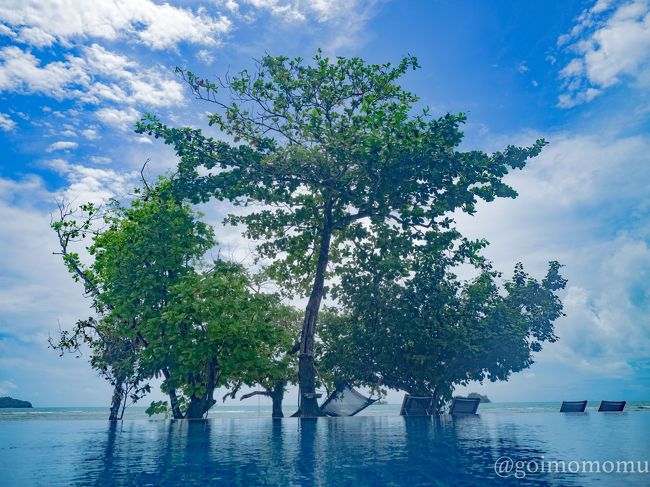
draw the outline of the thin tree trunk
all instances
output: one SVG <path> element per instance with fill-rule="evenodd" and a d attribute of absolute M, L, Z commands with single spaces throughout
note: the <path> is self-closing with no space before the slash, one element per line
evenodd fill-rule
<path fill-rule="evenodd" d="M 109 421 L 116 421 L 120 419 L 120 407 L 122 400 L 123 396 L 123 392 L 122 383 L 119 382 L 115 384 L 112 397 L 110 410 Z"/>
<path fill-rule="evenodd" d="M 125 412 L 125 409 L 127 405 L 128 395 L 131 387 L 132 386 L 128 385 L 127 386 L 123 391 L 123 403 L 121 408 L 120 419 L 121 420 L 122 420 Z"/>
<path fill-rule="evenodd" d="M 324 283 L 326 270 L 328 262 L 332 231 L 332 201 L 329 197 L 325 203 L 323 227 L 319 249 L 319 253 L 314 282 L 305 313 L 302 330 L 299 360 L 299 384 L 300 398 L 299 417 L 315 417 L 321 415 L 315 395 L 315 384 L 316 372 L 314 363 L 313 350 L 316 325 L 319 311 L 324 292 Z"/>

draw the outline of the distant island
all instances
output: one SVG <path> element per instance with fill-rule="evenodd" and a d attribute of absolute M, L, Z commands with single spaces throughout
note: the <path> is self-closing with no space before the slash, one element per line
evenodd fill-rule
<path fill-rule="evenodd" d="M 478 393 L 473 392 L 466 395 L 467 398 L 478 398 L 480 399 L 480 403 L 489 403 L 491 402 L 489 398 L 485 395 L 482 395 Z"/>
<path fill-rule="evenodd" d="M 32 408 L 32 404 L 30 402 L 12 398 L 7 396 L 3 397 L 0 397 L 0 408 Z"/>

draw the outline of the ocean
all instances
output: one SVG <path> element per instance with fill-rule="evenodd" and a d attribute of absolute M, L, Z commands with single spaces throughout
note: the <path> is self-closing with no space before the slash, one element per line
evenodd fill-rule
<path fill-rule="evenodd" d="M 591 403 L 587 413 L 559 414 L 559 403 L 508 403 L 481 404 L 478 415 L 461 417 L 400 418 L 398 405 L 373 405 L 358 417 L 303 420 L 292 418 L 272 420 L 269 406 L 218 406 L 205 421 L 170 421 L 163 418 L 147 419 L 143 408 L 128 408 L 124 421 L 108 423 L 106 408 L 35 408 L 31 410 L 0 410 L 0 486 L 166 486 L 181 485 L 248 486 L 457 486 L 496 485 L 587 486 L 650 486 L 648 466 L 650 459 L 650 402 L 631 402 L 623 413 L 598 413 Z"/>
<path fill-rule="evenodd" d="M 47 408 L 15 409 L 0 409 L 0 421 L 15 420 L 31 420 L 35 419 L 50 420 L 58 420 L 107 419 L 109 412 L 108 408 L 102 407 L 49 407 Z M 559 410 L 561 402 L 503 402 L 501 403 L 481 403 L 479 409 L 479 414 L 493 414 L 539 412 L 553 412 Z M 271 405 L 221 405 L 217 404 L 208 414 L 208 418 L 237 418 L 270 417 L 271 413 Z M 358 416 L 398 416 L 401 404 L 374 404 L 361 412 Z M 130 406 L 125 411 L 124 420 L 162 420 L 169 419 L 162 415 L 150 417 L 145 413 L 146 407 Z M 626 403 L 626 411 L 650 411 L 650 401 L 634 401 Z M 285 402 L 283 409 L 284 414 L 287 418 L 297 410 L 296 405 L 290 405 Z M 590 401 L 587 406 L 587 411 L 597 411 L 600 401 Z"/>

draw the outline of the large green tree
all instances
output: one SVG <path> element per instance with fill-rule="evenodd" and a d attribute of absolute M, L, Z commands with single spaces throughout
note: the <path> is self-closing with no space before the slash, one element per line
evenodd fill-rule
<path fill-rule="evenodd" d="M 320 359 L 335 381 L 344 381 L 381 390 L 387 388 L 404 391 L 417 396 L 435 396 L 439 407 L 451 399 L 455 385 L 467 385 L 470 381 L 507 380 L 511 374 L 529 367 L 533 362 L 533 353 L 541 350 L 543 342 L 555 342 L 554 323 L 562 314 L 562 304 L 557 294 L 567 283 L 560 275 L 558 262 L 551 262 L 546 277 L 540 282 L 525 273 L 521 264 L 516 266 L 511 280 L 499 286 L 499 275 L 484 261 L 477 266 L 477 276 L 463 282 L 455 274 L 460 264 L 465 264 L 464 272 L 468 272 L 468 262 L 464 261 L 462 248 L 455 251 L 436 252 L 432 255 L 419 255 L 411 261 L 385 262 L 386 257 L 379 252 L 366 259 L 364 268 L 345 276 L 343 285 L 339 289 L 339 311 L 326 313 L 321 333 Z"/>
<path fill-rule="evenodd" d="M 101 212 L 101 227 L 94 226 L 93 221 L 101 210 L 93 205 L 82 205 L 80 215 L 66 210 L 52 225 L 59 237 L 63 259 L 74 279 L 83 282 L 86 292 L 92 296 L 96 317 L 79 321 L 72 332 L 62 332 L 57 343 L 51 342 L 62 350 L 72 350 L 85 342 L 91 349 L 91 365 L 105 375 L 115 386 L 111 419 L 119 388 L 124 391 L 129 382 L 152 377 L 160 371 L 167 378 L 170 374 L 167 363 L 154 368 L 144 360 L 143 350 L 150 350 L 163 331 L 157 328 L 159 320 L 169 302 L 172 288 L 194 272 L 194 265 L 214 243 L 212 230 L 196 219 L 191 209 L 172 198 L 161 196 L 169 182 L 161 181 L 156 187 L 147 189 L 145 193 L 126 205 L 112 199 Z M 86 236 L 92 236 L 91 244 L 85 248 L 92 262 L 85 265 L 78 252 L 73 251 L 70 245 Z M 168 391 L 175 417 L 182 417 L 174 388 Z"/>
<path fill-rule="evenodd" d="M 63 258 L 74 278 L 82 282 L 92 298 L 96 316 L 79 322 L 72 331 L 63 331 L 51 345 L 61 350 L 77 351 L 84 345 L 89 346 L 91 365 L 115 386 L 110 419 L 115 419 L 128 394 L 136 399 L 149 390 L 148 379 L 162 377 L 162 389 L 169 397 L 169 406 L 175 419 L 203 417 L 214 403 L 214 389 L 239 379 L 244 371 L 251 375 L 261 374 L 275 361 L 277 344 L 286 342 L 287 329 L 277 324 L 285 312 L 277 296 L 258 292 L 251 287 L 252 279 L 242 266 L 220 260 L 210 263 L 204 259 L 205 253 L 215 245 L 213 230 L 199 219 L 190 206 L 174 196 L 168 180 L 162 180 L 125 205 L 113 200 L 101 213 L 102 226 L 94 230 L 93 220 L 100 210 L 91 205 L 85 205 L 80 216 L 64 209 L 52 226 L 59 236 Z M 72 251 L 71 244 L 86 237 L 92 237 L 87 249 L 91 262 L 85 265 L 79 254 Z M 166 408 L 162 403 L 155 403 L 150 411 L 160 411 Z"/>
<path fill-rule="evenodd" d="M 235 387 L 243 381 L 249 384 L 258 383 L 266 384 L 267 377 L 277 375 L 286 368 L 286 360 L 279 360 L 278 351 L 287 349 L 293 338 L 284 323 L 286 316 L 286 307 L 282 305 L 276 295 L 259 292 L 251 286 L 251 278 L 241 265 L 218 260 L 212 269 L 189 278 L 174 288 L 174 301 L 169 303 L 156 329 L 163 330 L 159 346 L 151 350 L 152 359 L 158 362 L 156 368 L 166 365 L 170 371 L 170 376 L 165 378 L 162 387 L 165 391 L 173 389 L 181 392 L 181 399 L 186 418 L 202 418 L 216 402 L 213 397 L 216 387 Z M 278 401 L 281 409 L 282 396 Z"/>
<path fill-rule="evenodd" d="M 71 330 L 62 329 L 57 336 L 48 338 L 50 346 L 61 354 L 72 353 L 79 357 L 87 348 L 90 352 L 89 360 L 92 367 L 112 385 L 113 391 L 110 408 L 109 420 L 121 419 L 129 397 L 135 402 L 146 394 L 150 389 L 145 377 L 140 374 L 137 358 L 143 342 L 130 332 L 124 333 L 124 321 L 114 320 L 111 315 L 112 307 L 102 296 L 102 290 L 92 270 L 83 264 L 75 245 L 86 240 L 87 236 L 95 232 L 95 221 L 101 218 L 98 208 L 91 204 L 82 205 L 77 211 L 64 202 L 59 202 L 59 213 L 51 225 L 58 237 L 60 250 L 57 254 L 61 255 L 65 264 L 75 281 L 83 283 L 85 294 L 91 298 L 91 307 L 96 315 L 77 321 Z"/>
<path fill-rule="evenodd" d="M 287 288 L 308 298 L 302 326 L 299 362 L 300 411 L 303 416 L 318 416 L 314 347 L 319 310 L 328 285 L 335 286 L 342 268 L 355 265 L 356 250 L 380 236 L 399 246 L 399 255 L 408 255 L 425 242 L 452 230 L 452 212 L 474 213 L 477 201 L 516 196 L 516 192 L 502 180 L 510 170 L 523 168 L 528 159 L 538 154 L 546 142 L 540 140 L 530 147 L 509 147 L 494 153 L 461 150 L 463 114 L 433 117 L 427 109 L 416 111 L 417 97 L 400 86 L 400 78 L 419 65 L 414 57 L 404 58 L 398 65 L 365 63 L 361 58 L 327 58 L 319 52 L 310 63 L 281 56 L 263 56 L 253 72 L 245 70 L 231 77 L 210 81 L 179 69 L 196 96 L 214 104 L 216 111 L 208 119 L 235 143 L 205 137 L 199 129 L 168 127 L 150 115 L 138 124 L 137 131 L 163 138 L 180 155 L 177 190 L 199 202 L 211 198 L 228 199 L 248 210 L 229 217 L 232 223 L 245 225 L 245 235 L 259 241 L 259 257 L 272 260 L 269 272 Z"/>

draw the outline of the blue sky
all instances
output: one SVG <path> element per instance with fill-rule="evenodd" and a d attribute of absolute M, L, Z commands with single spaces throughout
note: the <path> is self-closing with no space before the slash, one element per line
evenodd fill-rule
<path fill-rule="evenodd" d="M 406 54 L 416 55 L 423 68 L 406 76 L 405 83 L 435 113 L 468 112 L 465 147 L 493 151 L 511 143 L 526 144 L 541 136 L 551 143 L 525 170 L 507 177 L 521 197 L 480 206 L 477 217 L 458 217 L 463 232 L 492 242 L 486 253 L 506 275 L 520 259 L 531 273 L 541 275 L 548 260 L 559 259 L 570 282 L 563 296 L 567 315 L 556 324 L 560 340 L 541 351 L 532 367 L 504 383 L 470 386 L 501 401 L 580 399 L 650 399 L 650 5 L 648 0 L 532 2 L 509 1 L 233 0 L 159 2 L 152 0 L 101 0 L 90 10 L 82 0 L 57 1 L 0 0 L 0 298 L 0 393 L 27 399 L 38 405 L 107 405 L 109 389 L 88 367 L 84 358 L 60 357 L 47 347 L 47 337 L 89 313 L 79 285 L 73 283 L 56 255 L 56 241 L 48 225 L 56 198 L 81 202 L 129 195 L 143 162 L 150 157 L 150 177 L 174 167 L 174 155 L 165 147 L 132 133 L 133 121 L 149 110 L 171 124 L 205 127 L 208 106 L 193 99 L 173 71 L 176 65 L 210 76 L 249 67 L 264 53 L 311 57 L 319 46 L 329 55 L 358 55 L 372 62 L 397 62 Z M 250 247 L 236 232 L 218 227 L 225 208 L 212 204 L 204 209 L 225 249 L 234 254 L 247 255 Z"/>

